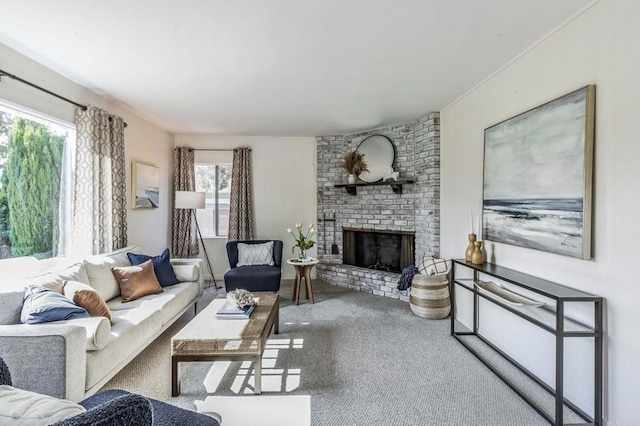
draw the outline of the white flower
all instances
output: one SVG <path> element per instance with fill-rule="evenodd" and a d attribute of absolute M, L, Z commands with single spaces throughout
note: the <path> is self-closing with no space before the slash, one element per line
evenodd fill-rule
<path fill-rule="evenodd" d="M 287 228 L 287 232 L 290 233 L 292 233 L 292 229 L 291 228 Z"/>
<path fill-rule="evenodd" d="M 298 227 L 298 229 L 302 227 L 302 223 L 300 222 L 299 222 L 295 225 L 297 229 Z"/>
<path fill-rule="evenodd" d="M 314 225 L 315 224 L 311 223 L 309 225 L 309 229 L 313 229 Z"/>

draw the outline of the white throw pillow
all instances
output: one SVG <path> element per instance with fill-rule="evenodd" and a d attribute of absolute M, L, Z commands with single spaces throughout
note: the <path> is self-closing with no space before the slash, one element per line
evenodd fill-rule
<path fill-rule="evenodd" d="M 419 272 L 424 275 L 444 275 L 448 274 L 452 263 L 448 260 L 442 259 L 436 259 L 436 258 L 424 255 L 419 263 L 418 268 Z"/>
<path fill-rule="evenodd" d="M 250 244 L 238 243 L 238 261 L 237 266 L 262 265 L 274 266 L 273 255 L 273 248 L 274 242 L 270 241 L 259 244 Z"/>
<path fill-rule="evenodd" d="M 0 385 L 0 425 L 40 426 L 57 422 L 84 412 L 87 410 L 80 405 L 67 400 L 62 400 L 49 396 L 19 389 L 6 385 Z"/>
<path fill-rule="evenodd" d="M 142 251 L 140 246 L 132 246 L 104 254 L 92 256 L 84 260 L 84 264 L 90 285 L 100 294 L 106 302 L 120 295 L 120 286 L 111 271 L 111 267 L 117 267 L 132 266 L 126 253 L 130 252 L 138 254 Z"/>
<path fill-rule="evenodd" d="M 199 271 L 196 265 L 191 264 L 179 265 L 174 264 L 173 267 L 176 277 L 179 282 L 192 282 L 198 280 L 198 275 Z"/>

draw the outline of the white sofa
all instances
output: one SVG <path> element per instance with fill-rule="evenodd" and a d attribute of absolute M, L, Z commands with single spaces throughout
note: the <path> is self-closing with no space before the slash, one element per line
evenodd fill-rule
<path fill-rule="evenodd" d="M 111 272 L 110 267 L 130 265 L 126 252 L 143 253 L 141 246 L 133 246 L 74 262 L 57 259 L 38 260 L 30 257 L 0 261 L 0 355 L 10 367 L 14 386 L 28 390 L 78 402 L 98 390 L 191 307 L 196 304 L 203 292 L 203 267 L 201 259 L 171 259 L 173 266 L 180 283 L 165 288 L 163 293 L 146 296 L 132 302 L 122 303 L 117 282 Z M 80 281 L 93 287 L 106 301 L 111 311 L 113 325 L 105 318 L 88 318 L 39 324 L 21 324 L 20 319 L 25 286 L 32 284 L 44 285 L 60 290 L 64 280 Z M 61 266 L 52 266 L 55 262 Z"/>

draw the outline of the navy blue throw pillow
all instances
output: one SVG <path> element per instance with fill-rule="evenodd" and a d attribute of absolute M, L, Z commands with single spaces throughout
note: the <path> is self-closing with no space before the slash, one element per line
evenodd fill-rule
<path fill-rule="evenodd" d="M 169 249 L 166 249 L 161 255 L 155 256 L 150 256 L 142 254 L 126 253 L 132 265 L 139 265 L 151 259 L 153 264 L 155 274 L 162 288 L 163 287 L 170 286 L 179 283 L 172 266 L 170 262 L 170 258 Z"/>
<path fill-rule="evenodd" d="M 39 286 L 28 286 L 25 292 L 25 297 L 21 315 L 21 321 L 26 324 L 34 324 L 62 320 L 66 320 L 78 318 L 90 318 L 89 313 L 83 308 L 76 305 L 62 294 L 48 288 Z"/>

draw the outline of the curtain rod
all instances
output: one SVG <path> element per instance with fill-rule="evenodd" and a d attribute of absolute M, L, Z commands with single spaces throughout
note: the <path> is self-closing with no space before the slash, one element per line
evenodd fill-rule
<path fill-rule="evenodd" d="M 0 69 L 0 83 L 1 81 L 1 77 L 5 76 L 43 92 L 73 105 L 85 111 L 87 110 L 87 106 L 76 102 L 35 84 L 21 78 L 4 70 Z M 127 123 L 124 121 L 124 127 L 127 127 Z"/>

